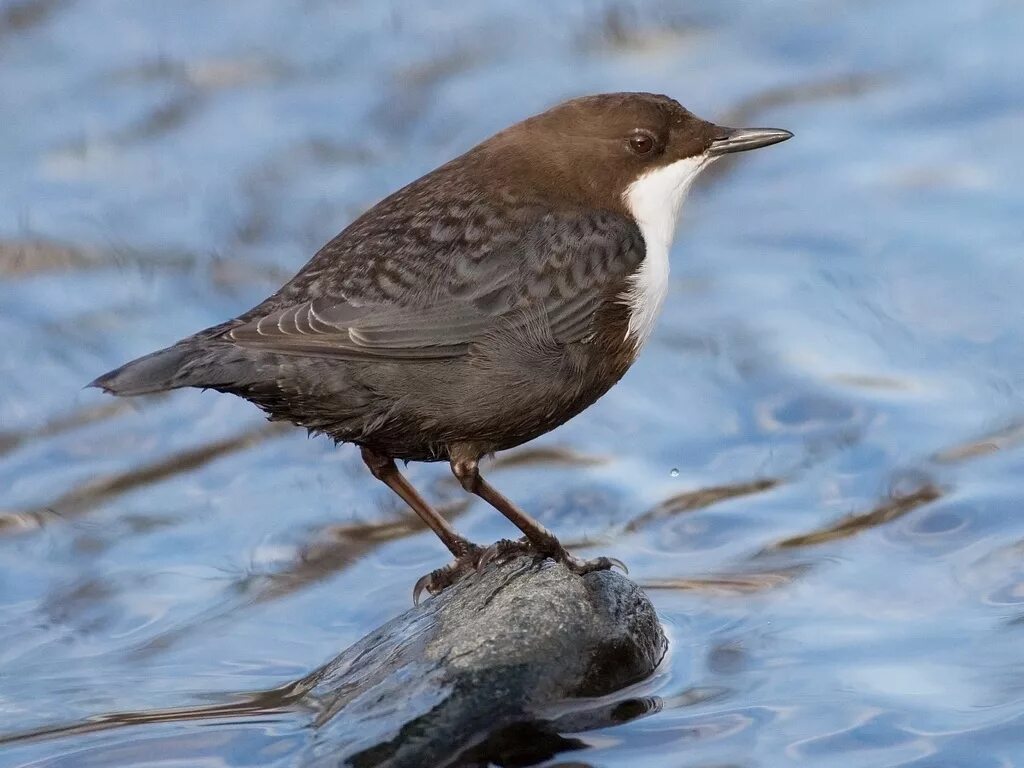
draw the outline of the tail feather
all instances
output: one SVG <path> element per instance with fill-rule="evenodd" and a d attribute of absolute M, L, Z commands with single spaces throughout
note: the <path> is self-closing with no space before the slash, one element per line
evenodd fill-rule
<path fill-rule="evenodd" d="M 195 352 L 194 347 L 186 343 L 181 343 L 144 356 L 128 363 L 97 378 L 86 386 L 99 388 L 110 394 L 121 396 L 131 396 L 155 393 L 191 385 L 181 374 L 185 365 Z"/>

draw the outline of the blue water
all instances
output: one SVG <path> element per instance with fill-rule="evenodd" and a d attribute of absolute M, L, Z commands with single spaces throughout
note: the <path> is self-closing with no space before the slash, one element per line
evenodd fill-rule
<path fill-rule="evenodd" d="M 109 714 L 195 706 L 297 679 L 409 605 L 414 579 L 446 560 L 430 534 L 387 525 L 405 519 L 403 508 L 366 474 L 354 450 L 267 427 L 254 407 L 227 396 L 189 391 L 147 401 L 114 401 L 81 386 L 106 369 L 244 310 L 267 294 L 362 209 L 498 129 L 568 96 L 607 90 L 665 91 L 708 119 L 791 129 L 797 138 L 718 169 L 695 189 L 677 236 L 668 304 L 646 353 L 616 389 L 577 419 L 521 450 L 522 463 L 493 469 L 493 481 L 566 538 L 626 561 L 651 596 L 671 638 L 670 654 L 654 678 L 621 695 L 653 697 L 653 711 L 624 725 L 577 735 L 589 749 L 556 758 L 600 766 L 1007 766 L 1024 764 L 1024 256 L 1024 5 L 1008 0 L 830 2 L 823 0 L 656 2 L 358 2 L 6 0 L 0 10 L 0 739 Z M 66 733 L 0 745 L 0 765 L 286 765 L 302 749 L 304 720 L 280 717 L 151 723 L 92 733 Z M 498 514 L 475 502 L 453 520 L 471 538 L 485 542 L 511 533 Z M 436 502 L 454 505 L 462 497 L 443 466 L 412 466 L 409 475 Z"/>

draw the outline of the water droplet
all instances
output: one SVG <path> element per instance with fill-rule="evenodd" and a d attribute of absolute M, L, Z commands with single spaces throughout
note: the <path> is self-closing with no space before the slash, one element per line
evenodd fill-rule
<path fill-rule="evenodd" d="M 677 468 L 673 468 L 670 472 L 670 476 L 674 478 L 679 476 L 679 471 Z"/>

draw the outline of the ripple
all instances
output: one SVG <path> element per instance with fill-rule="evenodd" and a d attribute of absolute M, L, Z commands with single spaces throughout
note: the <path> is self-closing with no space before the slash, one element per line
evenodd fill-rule
<path fill-rule="evenodd" d="M 758 423 L 766 432 L 792 432 L 803 433 L 860 423 L 865 417 L 865 413 L 853 404 L 819 394 L 807 393 L 786 397 L 764 403 L 758 405 Z"/>

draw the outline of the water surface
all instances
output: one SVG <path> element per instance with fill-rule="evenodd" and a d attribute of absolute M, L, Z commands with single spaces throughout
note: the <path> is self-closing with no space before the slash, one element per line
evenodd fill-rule
<path fill-rule="evenodd" d="M 497 463 L 491 479 L 568 540 L 626 561 L 653 599 L 671 637 L 671 653 L 656 677 L 621 695 L 650 701 L 629 723 L 576 735 L 587 747 L 555 759 L 599 766 L 1003 766 L 1024 764 L 1024 346 L 1021 171 L 1024 167 L 1024 5 L 1007 0 L 831 2 L 827 0 L 659 2 L 438 2 L 246 1 L 15 0 L 0 6 L 0 631 L 0 765 L 291 765 L 308 735 L 307 718 L 265 702 L 223 717 L 188 714 L 298 679 L 409 605 L 411 584 L 446 553 L 363 468 L 355 451 L 266 424 L 253 406 L 227 396 L 193 391 L 119 402 L 80 387 L 103 371 L 245 309 L 273 290 L 321 244 L 377 199 L 511 122 L 573 94 L 617 90 L 665 91 L 709 119 L 792 129 L 794 141 L 719 166 L 697 186 L 679 229 L 668 305 L 646 353 L 619 386 L 582 416 Z M 408 474 L 475 541 L 494 540 L 511 532 L 497 513 L 464 499 L 443 466 L 412 465 Z"/>

